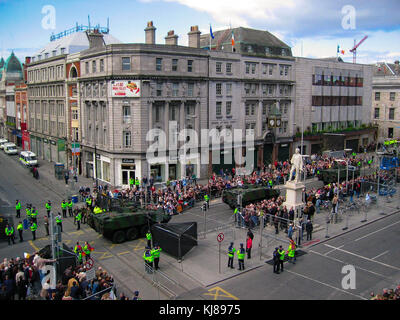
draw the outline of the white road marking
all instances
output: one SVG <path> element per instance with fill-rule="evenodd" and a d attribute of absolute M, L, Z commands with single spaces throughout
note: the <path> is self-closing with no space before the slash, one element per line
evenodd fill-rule
<path fill-rule="evenodd" d="M 389 250 L 386 251 L 380 254 L 373 258 L 371 259 L 373 260 L 389 252 Z"/>
<path fill-rule="evenodd" d="M 392 224 L 377 230 L 366 235 L 355 240 L 353 241 L 358 241 L 367 237 L 380 231 L 384 230 L 397 224 L 400 223 L 400 221 L 397 222 Z"/>
<path fill-rule="evenodd" d="M 309 277 L 292 271 L 285 269 L 285 272 L 291 273 L 298 276 L 302 277 L 311 281 L 313 281 L 326 286 L 335 290 L 340 291 L 347 294 L 351 295 L 363 300 L 367 300 L 366 298 L 356 294 L 354 294 L 350 292 L 343 289 L 338 288 L 331 285 Z"/>
<path fill-rule="evenodd" d="M 323 244 L 328 247 L 338 249 L 336 250 L 341 251 L 350 255 L 352 255 L 360 258 L 365 260 L 380 264 L 386 267 L 400 271 L 400 268 L 393 266 L 377 261 L 371 259 L 354 253 L 350 252 L 346 250 L 341 249 L 327 244 Z"/>
<path fill-rule="evenodd" d="M 338 249 L 337 248 L 338 248 L 340 248 L 344 246 L 345 245 L 342 245 L 338 247 L 329 251 L 323 255 L 326 256 L 330 253 Z"/>

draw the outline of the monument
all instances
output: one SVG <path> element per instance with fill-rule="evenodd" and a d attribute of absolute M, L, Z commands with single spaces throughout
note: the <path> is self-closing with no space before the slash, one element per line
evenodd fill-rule
<path fill-rule="evenodd" d="M 300 149 L 296 148 L 295 152 L 292 157 L 291 162 L 291 167 L 289 180 L 285 183 L 286 195 L 286 200 L 283 204 L 284 207 L 285 205 L 289 211 L 292 206 L 296 213 L 296 218 L 298 215 L 298 210 L 304 206 L 303 199 L 303 189 L 305 188 L 305 184 L 301 180 L 304 165 L 303 162 L 303 157 L 300 153 Z M 295 178 L 293 181 L 293 173 L 295 173 Z"/>

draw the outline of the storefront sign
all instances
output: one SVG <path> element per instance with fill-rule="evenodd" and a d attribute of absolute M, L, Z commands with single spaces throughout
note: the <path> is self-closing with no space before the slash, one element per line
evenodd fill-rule
<path fill-rule="evenodd" d="M 56 145 L 56 142 L 52 140 L 50 140 L 50 142 L 52 145 Z"/>
<path fill-rule="evenodd" d="M 135 159 L 122 159 L 122 163 L 132 164 L 135 163 Z"/>
<path fill-rule="evenodd" d="M 112 81 L 111 86 L 111 96 L 114 97 L 139 97 L 141 96 L 140 91 L 140 81 Z"/>

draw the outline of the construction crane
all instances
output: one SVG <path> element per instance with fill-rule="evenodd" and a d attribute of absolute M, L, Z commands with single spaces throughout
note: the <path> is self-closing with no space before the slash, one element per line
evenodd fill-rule
<path fill-rule="evenodd" d="M 354 47 L 349 51 L 353 53 L 353 61 L 354 65 L 356 63 L 357 49 L 368 37 L 369 36 L 365 36 L 358 44 L 356 44 L 356 40 L 354 40 Z"/>

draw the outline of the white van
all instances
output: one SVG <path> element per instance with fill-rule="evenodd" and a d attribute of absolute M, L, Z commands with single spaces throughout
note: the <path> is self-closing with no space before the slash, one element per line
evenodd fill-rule
<path fill-rule="evenodd" d="M 0 149 L 3 149 L 3 145 L 6 143 L 8 143 L 8 140 L 4 139 L 0 139 Z"/>
<path fill-rule="evenodd" d="M 26 166 L 36 166 L 37 164 L 37 159 L 36 154 L 30 151 L 22 151 L 21 150 L 19 159 L 22 164 Z"/>
<path fill-rule="evenodd" d="M 3 146 L 3 148 L 5 153 L 10 155 L 17 154 L 18 152 L 16 145 L 13 143 L 5 143 Z"/>

